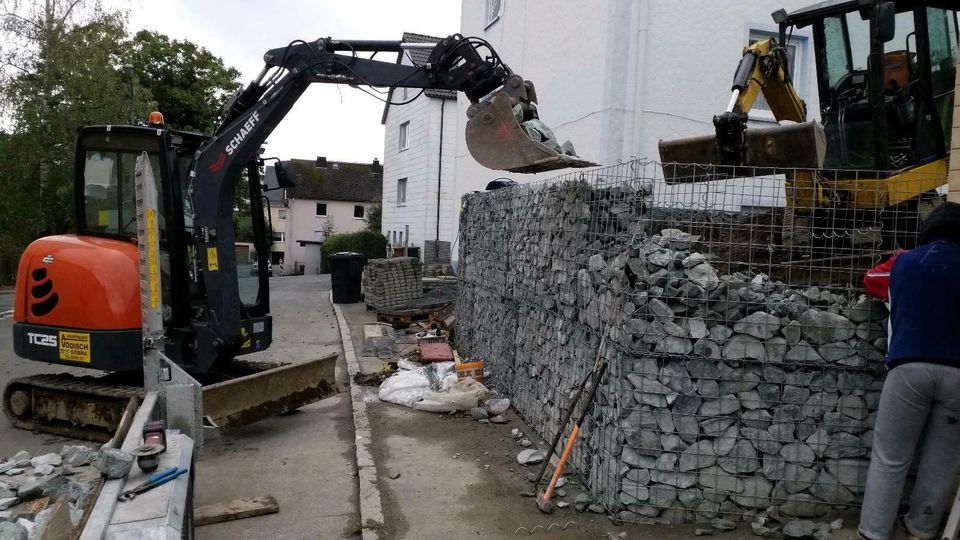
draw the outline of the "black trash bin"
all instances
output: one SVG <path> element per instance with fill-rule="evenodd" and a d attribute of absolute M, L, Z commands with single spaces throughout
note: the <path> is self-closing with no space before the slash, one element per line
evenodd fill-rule
<path fill-rule="evenodd" d="M 361 302 L 361 284 L 363 267 L 365 258 L 363 254 L 354 252 L 339 252 L 329 256 L 331 271 L 331 278 L 333 302 L 338 304 L 351 303 Z"/>

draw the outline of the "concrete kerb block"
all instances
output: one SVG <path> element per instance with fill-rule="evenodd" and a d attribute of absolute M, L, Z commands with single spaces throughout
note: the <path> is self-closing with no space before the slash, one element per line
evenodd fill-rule
<path fill-rule="evenodd" d="M 333 303 L 331 294 L 330 301 L 334 308 L 339 326 L 344 354 L 350 379 L 350 396 L 355 435 L 355 460 L 358 472 L 360 521 L 362 526 L 361 536 L 365 540 L 376 540 L 381 538 L 384 527 L 384 519 L 382 509 L 382 499 L 378 484 L 378 472 L 375 460 L 370 450 L 372 435 L 367 414 L 366 403 L 362 401 L 361 390 L 357 385 L 352 383 L 354 377 L 359 372 L 359 368 L 347 323 L 339 306 Z"/>

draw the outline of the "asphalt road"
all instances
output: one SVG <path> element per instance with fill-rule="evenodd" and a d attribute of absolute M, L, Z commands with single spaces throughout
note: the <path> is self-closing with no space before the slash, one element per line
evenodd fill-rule
<path fill-rule="evenodd" d="M 0 313 L 7 311 L 12 310 L 13 306 L 13 289 L 0 289 Z"/>

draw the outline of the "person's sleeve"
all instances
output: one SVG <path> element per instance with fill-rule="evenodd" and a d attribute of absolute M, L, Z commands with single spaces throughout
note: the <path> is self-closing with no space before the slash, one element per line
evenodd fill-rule
<path fill-rule="evenodd" d="M 902 253 L 902 250 L 889 259 L 870 269 L 866 274 L 864 278 L 864 284 L 867 294 L 875 298 L 885 301 L 889 300 L 889 294 L 890 276 L 896 258 Z"/>

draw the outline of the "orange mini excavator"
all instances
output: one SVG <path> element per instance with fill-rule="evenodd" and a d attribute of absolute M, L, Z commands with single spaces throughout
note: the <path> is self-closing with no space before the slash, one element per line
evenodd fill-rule
<path fill-rule="evenodd" d="M 592 165 L 531 138 L 520 123 L 537 117 L 533 85 L 510 70 L 485 40 L 452 35 L 433 45 L 384 41 L 298 40 L 264 54 L 265 65 L 258 77 L 226 104 L 221 125 L 209 136 L 167 129 L 156 112 L 146 126 L 96 126 L 80 129 L 76 147 L 75 198 L 77 233 L 42 238 L 32 243 L 22 256 L 17 275 L 13 333 L 15 353 L 30 360 L 112 372 L 112 376 L 92 378 L 63 375 L 38 375 L 10 381 L 4 392 L 3 408 L 14 424 L 26 428 L 90 438 L 109 437 L 130 394 L 142 391 L 136 375 L 143 367 L 134 168 L 137 157 L 146 152 L 157 186 L 165 355 L 203 382 L 233 379 L 244 383 L 230 390 L 233 398 L 249 401 L 223 422 L 244 423 L 319 399 L 333 391 L 333 359 L 275 369 L 234 361 L 238 355 L 265 350 L 272 340 L 268 279 L 270 235 L 260 177 L 260 146 L 311 83 L 460 90 L 472 101 L 467 128 L 469 148 L 486 167 L 526 172 Z M 239 276 L 234 237 L 234 193 L 242 180 L 249 190 L 257 265 L 253 276 Z M 418 66 L 364 57 L 364 53 L 401 53 L 410 48 L 430 48 L 428 62 Z M 134 384 L 125 386 L 115 380 L 131 372 Z M 206 393 L 204 414 L 216 417 Z"/>

